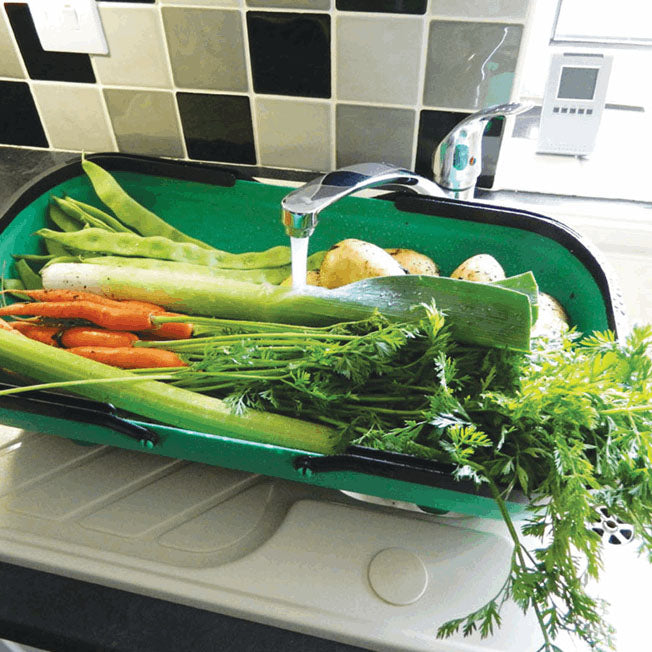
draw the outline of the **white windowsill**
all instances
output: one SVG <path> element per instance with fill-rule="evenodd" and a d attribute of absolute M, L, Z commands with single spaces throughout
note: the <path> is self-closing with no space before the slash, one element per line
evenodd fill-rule
<path fill-rule="evenodd" d="M 648 112 L 605 109 L 594 151 L 589 157 L 537 154 L 537 128 L 532 129 L 527 138 L 510 136 L 503 140 L 495 180 L 495 188 L 561 195 L 652 202 L 652 183 L 649 158 L 652 151 L 652 119 Z"/>

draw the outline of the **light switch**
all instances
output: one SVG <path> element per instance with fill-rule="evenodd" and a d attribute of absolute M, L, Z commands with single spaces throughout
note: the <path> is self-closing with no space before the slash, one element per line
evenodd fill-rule
<path fill-rule="evenodd" d="M 67 30 L 72 29 L 76 30 L 80 29 L 79 20 L 77 13 L 73 6 L 64 6 L 62 13 L 62 26 Z"/>
<path fill-rule="evenodd" d="M 96 0 L 27 0 L 41 45 L 45 51 L 87 53 L 92 54 L 108 54 L 108 49 L 97 5 Z"/>

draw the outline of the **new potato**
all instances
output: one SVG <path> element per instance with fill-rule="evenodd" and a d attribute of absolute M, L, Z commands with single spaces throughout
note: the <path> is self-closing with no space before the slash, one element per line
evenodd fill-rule
<path fill-rule="evenodd" d="M 326 254 L 319 271 L 321 286 L 328 288 L 337 288 L 363 279 L 380 276 L 388 276 L 405 275 L 405 270 L 391 255 L 381 248 L 371 243 L 356 239 L 345 239 L 332 247 Z"/>
<path fill-rule="evenodd" d="M 478 254 L 467 259 L 456 268 L 451 275 L 451 278 L 477 282 L 491 282 L 505 279 L 506 275 L 500 263 L 492 256 L 488 254 Z"/>
<path fill-rule="evenodd" d="M 408 274 L 418 274 L 432 276 L 439 276 L 439 269 L 436 263 L 429 257 L 414 250 L 402 248 L 390 248 L 384 250 L 388 253 L 401 265 Z"/>
<path fill-rule="evenodd" d="M 320 275 L 319 271 L 313 270 L 308 270 L 306 274 L 306 284 L 314 286 L 320 286 Z M 284 280 L 280 284 L 280 286 L 285 287 L 292 287 L 292 276 L 290 275 Z"/>
<path fill-rule="evenodd" d="M 556 337 L 569 328 L 569 319 L 567 314 L 561 304 L 551 295 L 543 292 L 539 292 L 538 303 L 538 316 L 537 320 L 533 326 L 531 333 L 532 337 L 543 336 Z"/>

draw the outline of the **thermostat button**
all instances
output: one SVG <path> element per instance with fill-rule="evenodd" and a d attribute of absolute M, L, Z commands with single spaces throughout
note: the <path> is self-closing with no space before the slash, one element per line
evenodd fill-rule
<path fill-rule="evenodd" d="M 375 593 L 386 602 L 396 605 L 406 605 L 414 603 L 424 595 L 429 579 L 427 568 L 419 557 L 410 551 L 400 548 L 388 548 L 377 553 L 371 561 L 368 568 L 368 580 Z"/>

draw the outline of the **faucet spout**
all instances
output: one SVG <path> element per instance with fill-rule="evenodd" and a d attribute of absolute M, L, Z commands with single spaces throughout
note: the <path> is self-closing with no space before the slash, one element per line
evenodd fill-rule
<path fill-rule="evenodd" d="M 391 183 L 409 188 L 418 194 L 442 197 L 446 196 L 446 192 L 435 183 L 410 171 L 384 163 L 363 163 L 339 169 L 321 176 L 309 182 L 285 196 L 281 203 L 282 211 L 282 219 L 287 235 L 296 238 L 305 238 L 311 236 L 318 222 L 318 214 L 324 209 L 346 196 L 363 189 L 381 186 Z"/>

